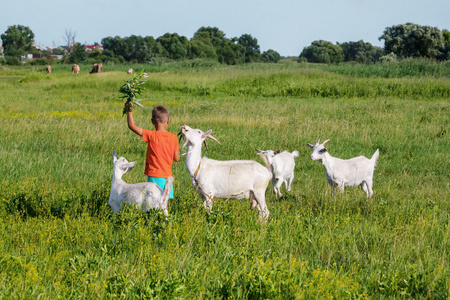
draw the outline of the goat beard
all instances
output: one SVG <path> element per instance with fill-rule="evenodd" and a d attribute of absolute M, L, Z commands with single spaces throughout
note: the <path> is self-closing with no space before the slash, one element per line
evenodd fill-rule
<path fill-rule="evenodd" d="M 178 138 L 178 140 L 180 143 L 183 139 L 184 142 L 185 140 L 184 136 L 181 131 L 177 134 Z"/>

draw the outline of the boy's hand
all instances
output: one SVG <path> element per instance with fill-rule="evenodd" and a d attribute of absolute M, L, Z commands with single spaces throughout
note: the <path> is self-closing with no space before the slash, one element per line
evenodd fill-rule
<path fill-rule="evenodd" d="M 127 112 L 132 112 L 132 108 L 133 104 L 131 101 L 126 101 L 124 107 L 124 113 Z"/>

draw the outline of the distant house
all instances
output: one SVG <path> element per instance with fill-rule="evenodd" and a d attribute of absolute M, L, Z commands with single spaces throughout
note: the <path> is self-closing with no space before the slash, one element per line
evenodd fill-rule
<path fill-rule="evenodd" d="M 65 47 L 64 46 L 52 47 L 47 46 L 46 49 L 48 51 L 52 52 L 56 50 L 60 50 L 63 51 Z"/>
<path fill-rule="evenodd" d="M 94 44 L 96 45 L 85 45 L 85 50 L 88 51 L 98 50 L 103 51 L 103 46 L 98 44 Z"/>
<path fill-rule="evenodd" d="M 34 42 L 32 43 L 34 48 L 38 50 L 43 51 L 45 50 L 45 47 L 41 45 L 36 42 Z"/>

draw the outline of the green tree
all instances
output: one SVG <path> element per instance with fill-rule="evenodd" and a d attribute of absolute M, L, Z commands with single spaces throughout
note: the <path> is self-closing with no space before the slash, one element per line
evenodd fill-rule
<path fill-rule="evenodd" d="M 209 40 L 203 40 L 199 38 L 195 39 L 194 38 L 190 40 L 188 52 L 188 57 L 192 59 L 197 58 L 202 58 L 217 59 L 217 54 L 215 49 L 212 45 Z"/>
<path fill-rule="evenodd" d="M 243 34 L 238 38 L 232 39 L 235 41 L 240 45 L 244 47 L 245 51 L 245 61 L 246 63 L 255 62 L 259 61 L 261 58 L 260 45 L 259 47 L 257 39 L 248 34 Z"/>
<path fill-rule="evenodd" d="M 167 33 L 162 36 L 157 38 L 156 41 L 160 43 L 163 48 L 167 51 L 167 57 L 173 59 L 180 59 L 187 58 L 188 51 L 189 45 L 189 41 L 185 36 L 180 36 L 176 33 L 171 34 Z"/>
<path fill-rule="evenodd" d="M 443 49 L 441 54 L 439 57 L 439 59 L 444 60 L 450 60 L 450 31 L 449 31 L 445 29 L 442 32 L 443 37 L 444 49 Z"/>
<path fill-rule="evenodd" d="M 74 63 L 79 63 L 85 61 L 87 57 L 85 46 L 80 44 L 81 43 L 75 43 L 73 46 L 72 50 L 67 56 L 64 60 L 66 62 L 71 64 Z"/>
<path fill-rule="evenodd" d="M 375 47 L 369 43 L 365 43 L 361 40 L 357 42 L 346 42 L 338 45 L 342 48 L 344 56 L 344 61 L 354 61 L 360 63 L 365 63 L 363 64 L 372 63 L 378 61 L 383 54 L 383 49 L 379 47 Z"/>
<path fill-rule="evenodd" d="M 207 58 L 212 59 L 219 60 L 219 53 L 219 49 L 228 44 L 229 40 L 225 38 L 224 32 L 220 30 L 216 27 L 201 27 L 195 32 L 193 37 L 190 41 L 189 52 L 189 58 Z M 223 61 L 223 54 L 226 50 L 222 50 L 221 59 Z"/>
<path fill-rule="evenodd" d="M 16 25 L 8 27 L 4 34 L 1 35 L 4 51 L 4 56 L 11 56 L 19 58 L 27 53 L 27 51 L 31 51 L 33 48 L 34 34 L 29 27 L 21 25 Z"/>
<path fill-rule="evenodd" d="M 443 40 L 444 44 L 448 46 L 450 46 L 450 31 L 449 31 L 445 29 L 442 32 Z"/>
<path fill-rule="evenodd" d="M 307 62 L 318 63 L 338 63 L 344 60 L 343 52 L 340 46 L 335 45 L 328 41 L 319 40 L 314 42 L 309 46 L 304 48 L 299 57 L 300 62 L 301 61 L 306 59 Z"/>
<path fill-rule="evenodd" d="M 196 31 L 194 34 L 193 38 L 191 39 L 204 41 L 205 44 L 209 44 L 214 48 L 216 49 L 220 47 L 226 40 L 224 32 L 220 30 L 216 27 L 202 27 Z"/>
<path fill-rule="evenodd" d="M 267 62 L 269 62 L 276 63 L 280 61 L 281 57 L 279 53 L 271 49 L 268 50 L 262 53 L 261 58 L 262 56 L 262 61 Z"/>
<path fill-rule="evenodd" d="M 220 46 L 217 51 L 218 55 L 218 60 L 220 63 L 224 63 L 230 65 L 232 65 L 241 64 L 245 62 L 245 49 L 242 45 L 236 44 L 229 40 L 224 40 Z"/>
<path fill-rule="evenodd" d="M 439 56 L 444 47 L 442 32 L 436 27 L 426 26 L 422 26 L 412 23 L 407 23 L 388 27 L 384 30 L 383 35 L 379 37 L 379 40 L 384 40 L 384 47 L 385 53 L 393 53 L 402 58 L 413 57 L 420 57 L 435 58 Z"/>
<path fill-rule="evenodd" d="M 140 36 L 132 35 L 132 36 L 124 38 L 124 40 L 127 46 L 128 51 L 125 55 L 125 59 L 129 62 L 138 63 L 145 63 L 150 61 L 152 57 L 152 51 L 144 38 Z"/>
<path fill-rule="evenodd" d="M 102 51 L 99 49 L 93 49 L 92 51 L 88 51 L 86 54 L 87 58 L 91 59 L 95 61 L 101 61 L 102 59 Z"/>
<path fill-rule="evenodd" d="M 101 39 L 101 43 L 104 49 L 104 55 L 112 57 L 117 58 L 120 60 L 124 60 L 128 55 L 129 52 L 127 42 L 119 36 L 115 36 L 117 37 L 108 37 Z"/>

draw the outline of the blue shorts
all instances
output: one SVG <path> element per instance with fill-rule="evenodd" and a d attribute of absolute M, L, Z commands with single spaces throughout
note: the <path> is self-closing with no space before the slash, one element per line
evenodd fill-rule
<path fill-rule="evenodd" d="M 164 190 L 167 178 L 152 177 L 148 176 L 148 182 L 152 182 L 157 184 L 162 190 Z M 173 185 L 172 183 L 170 192 L 169 197 L 169 199 L 173 199 L 174 198 L 173 193 Z"/>

